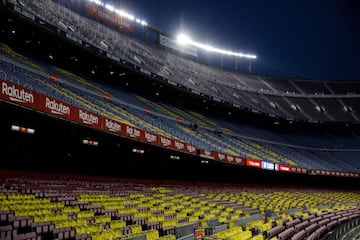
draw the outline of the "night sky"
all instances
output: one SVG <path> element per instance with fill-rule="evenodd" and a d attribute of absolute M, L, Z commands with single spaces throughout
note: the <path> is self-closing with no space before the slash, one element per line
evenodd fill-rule
<path fill-rule="evenodd" d="M 360 0 L 245 0 L 225 0 L 221 1 L 199 0 L 105 0 L 103 1 L 125 9 L 166 33 L 176 36 L 180 32 L 185 32 L 194 40 L 218 47 L 246 53 L 256 54 L 258 58 L 253 65 L 253 73 L 285 77 L 338 80 L 360 80 Z"/>

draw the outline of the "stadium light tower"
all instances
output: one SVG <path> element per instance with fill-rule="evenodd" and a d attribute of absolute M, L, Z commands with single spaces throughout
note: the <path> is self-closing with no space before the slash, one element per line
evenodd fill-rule
<path fill-rule="evenodd" d="M 203 44 L 198 42 L 193 41 L 191 38 L 186 35 L 182 33 L 178 35 L 177 40 L 178 44 L 181 45 L 191 45 L 196 47 L 200 49 L 202 49 L 206 51 L 213 52 L 225 55 L 238 57 L 243 58 L 252 59 L 256 59 L 257 57 L 256 55 L 250 54 L 246 54 L 238 52 L 234 52 L 229 50 L 226 50 L 211 46 L 207 44 Z"/>

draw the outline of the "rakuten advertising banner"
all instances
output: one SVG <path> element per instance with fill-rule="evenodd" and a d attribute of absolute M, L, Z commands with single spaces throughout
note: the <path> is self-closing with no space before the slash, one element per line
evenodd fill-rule
<path fill-rule="evenodd" d="M 40 94 L 39 93 L 39 97 L 36 106 L 37 104 L 37 109 L 41 110 L 41 111 L 55 115 L 62 118 L 65 118 L 72 121 L 77 121 L 78 117 L 77 119 L 78 108 L 75 107 L 62 101 Z"/>
<path fill-rule="evenodd" d="M 197 154 L 197 148 L 194 146 L 190 144 L 187 144 L 186 142 L 186 147 L 185 151 L 192 154 Z"/>
<path fill-rule="evenodd" d="M 225 161 L 226 159 L 226 154 L 221 153 L 217 152 L 213 152 L 214 156 L 215 154 L 215 159 L 222 161 Z"/>
<path fill-rule="evenodd" d="M 144 139 L 146 142 L 158 145 L 160 144 L 160 143 L 159 139 L 160 141 L 159 135 L 153 133 L 148 131 L 144 131 Z"/>
<path fill-rule="evenodd" d="M 301 173 L 306 174 L 308 172 L 307 169 L 298 167 L 293 167 L 292 166 L 291 171 L 297 173 Z"/>
<path fill-rule="evenodd" d="M 38 98 L 38 93 L 35 92 L 31 90 L 29 90 L 23 87 L 6 81 L 0 80 L 0 88 L 1 86 L 0 92 L 0 96 L 1 98 L 14 103 L 17 104 L 29 107 L 36 108 L 36 101 Z"/>
<path fill-rule="evenodd" d="M 167 148 L 171 148 L 175 149 L 174 144 L 174 140 L 171 138 L 163 136 L 160 136 L 160 145 Z"/>
<path fill-rule="evenodd" d="M 123 132 L 124 136 L 140 140 L 144 140 L 144 132 L 143 130 L 132 126 L 126 125 L 125 126 L 125 131 Z"/>
<path fill-rule="evenodd" d="M 204 158 L 211 159 L 216 159 L 212 156 L 212 152 L 207 150 L 201 149 L 200 150 L 200 156 Z"/>
<path fill-rule="evenodd" d="M 98 128 L 100 129 L 101 127 L 101 116 L 87 111 L 86 110 L 78 109 L 77 112 L 77 121 L 85 125 Z"/>
<path fill-rule="evenodd" d="M 235 156 L 234 159 L 235 159 L 235 163 L 242 165 L 245 165 L 246 163 L 246 159 L 244 158 Z"/>
<path fill-rule="evenodd" d="M 125 125 L 117 121 L 104 117 L 103 116 L 102 129 L 103 129 L 110 132 L 120 135 L 124 135 L 123 132 Z"/>

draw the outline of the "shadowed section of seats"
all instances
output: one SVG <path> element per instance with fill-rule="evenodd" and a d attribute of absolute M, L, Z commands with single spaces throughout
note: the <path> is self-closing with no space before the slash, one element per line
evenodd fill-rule
<path fill-rule="evenodd" d="M 177 107 L 152 99 L 109 86 L 103 82 L 86 79 L 64 70 L 30 60 L 23 56 L 18 54 L 6 45 L 2 44 L 1 49 L 4 54 L 0 60 L 0 70 L 4 79 L 17 84 L 55 98 L 78 107 L 118 121 L 136 127 L 165 136 L 184 141 L 195 146 L 199 149 L 203 149 L 241 157 L 255 159 L 292 166 L 297 166 L 309 169 L 317 169 L 333 171 L 357 172 L 360 168 L 359 162 L 355 160 L 358 152 L 346 151 L 348 147 L 360 149 L 360 134 L 355 131 L 350 131 L 346 133 L 317 132 L 291 133 L 291 129 L 279 133 L 270 129 L 264 129 L 243 123 L 228 121 L 212 116 L 208 116 L 188 109 Z M 57 74 L 60 82 L 54 84 L 49 78 L 50 73 Z M 300 146 L 317 146 L 317 150 L 302 148 L 293 148 L 289 145 Z M 345 152 L 337 151 L 328 153 L 327 148 L 339 149 L 339 144 L 343 147 Z M 103 98 L 106 92 L 109 99 Z M 327 146 L 323 151 L 321 146 Z"/>

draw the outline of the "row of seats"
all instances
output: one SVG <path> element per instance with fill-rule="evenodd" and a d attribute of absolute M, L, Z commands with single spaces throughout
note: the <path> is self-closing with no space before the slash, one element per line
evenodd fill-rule
<path fill-rule="evenodd" d="M 297 191 L 281 188 L 267 188 L 263 186 L 241 186 L 231 185 L 227 186 L 187 185 L 183 183 L 173 183 L 161 184 L 150 181 L 137 182 L 126 179 L 97 178 L 85 177 L 77 179 L 72 175 L 62 174 L 61 178 L 51 175 L 0 171 L 6 176 L 0 186 L 0 223 L 2 236 L 6 239 L 34 238 L 26 235 L 47 239 L 53 237 L 61 239 L 88 239 L 128 238 L 140 235 L 150 239 L 157 239 L 163 236 L 176 235 L 178 229 L 190 224 L 191 229 L 213 229 L 207 233 L 216 238 L 247 239 L 262 236 L 270 239 L 275 236 L 279 239 L 286 239 L 307 228 L 307 234 L 314 230 L 324 226 L 328 229 L 359 216 L 360 194 L 353 192 L 338 192 L 322 190 L 306 189 Z M 222 231 L 213 233 L 215 228 L 225 226 Z"/>

